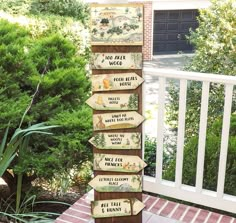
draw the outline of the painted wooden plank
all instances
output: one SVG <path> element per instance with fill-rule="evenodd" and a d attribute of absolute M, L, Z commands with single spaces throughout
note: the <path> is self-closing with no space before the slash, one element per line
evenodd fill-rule
<path fill-rule="evenodd" d="M 136 156 L 125 155 L 111 154 L 101 154 L 95 153 L 94 156 L 94 170 L 106 171 L 125 172 L 131 172 L 136 173 L 140 171 L 147 166 L 146 165 L 146 164 L 140 157 Z"/>
<path fill-rule="evenodd" d="M 198 150 L 197 166 L 196 183 L 196 191 L 197 193 L 201 193 L 202 191 L 204 170 L 205 152 L 206 139 L 207 123 L 208 110 L 209 92 L 210 82 L 203 82 L 202 90 L 201 103 L 200 123 L 199 131 Z"/>
<path fill-rule="evenodd" d="M 179 108 L 178 121 L 178 128 L 177 147 L 176 162 L 176 166 L 175 177 L 176 187 L 181 187 L 182 183 L 182 173 L 183 167 L 184 149 L 185 123 L 186 108 L 187 88 L 187 80 L 180 80 Z"/>
<path fill-rule="evenodd" d="M 222 198 L 223 198 L 224 192 L 225 181 L 226 169 L 228 150 L 229 137 L 230 123 L 231 116 L 232 102 L 232 98 L 234 85 L 226 85 L 225 88 L 224 110 L 223 121 L 222 131 L 221 138 L 221 147 L 220 152 L 219 167 L 218 171 L 217 190 L 217 197 Z"/>
<path fill-rule="evenodd" d="M 139 175 L 98 175 L 88 183 L 90 184 L 89 185 L 99 192 L 142 192 L 142 177 Z"/>
<path fill-rule="evenodd" d="M 125 112 L 109 113 L 99 114 L 93 115 L 93 127 L 95 131 L 100 130 L 122 129 L 132 128 L 136 128 L 138 126 L 144 121 L 144 117 L 137 113 L 138 112 Z"/>
<path fill-rule="evenodd" d="M 143 83 L 144 79 L 135 73 L 117 73 L 115 74 L 108 74 L 96 75 L 92 75 L 91 79 L 92 81 L 92 89 L 94 92 L 98 91 L 102 91 L 121 90 L 125 90 L 136 89 L 139 85 Z"/>
<path fill-rule="evenodd" d="M 89 106 L 95 110 L 138 110 L 138 94 L 95 94 L 91 96 L 86 102 Z"/>
<path fill-rule="evenodd" d="M 115 53 L 107 53 L 103 52 L 105 53 L 93 53 L 92 56 L 91 63 L 92 69 L 142 69 L 142 53 L 123 53 L 119 52 Z"/>
<path fill-rule="evenodd" d="M 104 200 L 92 201 L 91 204 L 92 216 L 95 218 L 116 217 L 114 216 L 126 216 L 137 215 L 145 206 L 142 202 L 135 198 L 129 198 L 125 199 L 120 199 Z"/>
<path fill-rule="evenodd" d="M 101 132 L 103 133 L 98 133 L 93 136 L 89 141 L 92 145 L 99 149 L 141 149 L 141 133 L 136 132 L 128 133 L 107 133 Z"/>
<path fill-rule="evenodd" d="M 91 44 L 94 45 L 143 45 L 143 5 L 139 4 L 111 5 L 95 4 L 91 4 Z"/>
<path fill-rule="evenodd" d="M 158 102 L 158 117 L 157 126 L 158 132 L 157 136 L 156 161 L 157 165 L 156 166 L 156 179 L 159 184 L 162 180 L 163 166 L 163 156 L 164 146 L 163 148 L 164 140 L 164 132 L 165 126 L 164 128 L 165 122 L 165 99 L 166 83 L 166 79 L 163 77 L 159 77 L 159 83 Z"/>

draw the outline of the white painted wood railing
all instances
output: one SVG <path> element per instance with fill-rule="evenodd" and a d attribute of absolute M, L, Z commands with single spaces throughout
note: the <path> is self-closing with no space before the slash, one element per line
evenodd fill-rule
<path fill-rule="evenodd" d="M 152 68 L 144 68 L 144 74 L 154 76 L 159 79 L 157 105 L 158 103 L 157 134 L 156 171 L 156 177 L 144 176 L 144 191 L 155 193 L 182 200 L 230 212 L 236 213 L 236 196 L 224 194 L 224 187 L 226 167 L 228 146 L 229 133 L 231 112 L 232 102 L 233 88 L 236 83 L 236 77 L 220 75 L 197 73 L 193 72 L 177 71 Z M 224 111 L 223 120 L 220 155 L 219 162 L 218 179 L 216 191 L 212 191 L 203 189 L 204 171 L 204 162 L 206 138 L 209 93 L 210 83 L 219 83 L 225 85 Z M 200 119 L 199 134 L 198 149 L 196 173 L 196 182 L 195 186 L 182 185 L 182 177 L 185 131 L 186 98 L 187 96 L 187 81 L 202 81 L 202 94 L 200 108 Z M 163 180 L 162 176 L 163 162 L 163 150 L 165 122 L 165 101 L 167 81 L 168 78 L 179 80 L 180 84 L 179 99 L 179 108 L 178 125 L 177 144 L 176 163 L 175 182 Z M 145 89 L 142 97 L 145 99 Z"/>

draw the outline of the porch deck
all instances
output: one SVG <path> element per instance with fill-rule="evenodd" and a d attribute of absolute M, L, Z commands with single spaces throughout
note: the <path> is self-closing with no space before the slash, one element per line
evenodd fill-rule
<path fill-rule="evenodd" d="M 143 212 L 143 223 L 175 223 L 179 222 L 190 223 L 236 223 L 236 219 L 232 217 L 213 212 L 195 207 L 182 204 L 166 200 L 162 198 L 151 196 L 143 193 L 143 201 L 146 206 Z M 90 201 L 87 194 L 86 194 L 81 198 L 68 209 L 63 213 L 56 219 L 55 223 L 83 223 L 87 222 L 89 223 L 93 223 L 94 221 L 91 216 Z"/>

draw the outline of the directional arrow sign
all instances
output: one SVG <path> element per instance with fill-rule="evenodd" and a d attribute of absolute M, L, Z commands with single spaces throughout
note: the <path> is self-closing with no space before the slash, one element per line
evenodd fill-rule
<path fill-rule="evenodd" d="M 99 192 L 142 192 L 142 179 L 140 175 L 97 175 L 93 180 L 89 182 L 89 185 Z"/>
<path fill-rule="evenodd" d="M 96 75 L 92 75 L 91 79 L 92 81 L 92 90 L 95 91 L 104 91 L 119 90 L 123 90 L 136 89 L 139 85 L 143 83 L 144 79 L 136 74 L 137 73 L 118 73 L 116 74 L 106 74 Z"/>
<path fill-rule="evenodd" d="M 93 136 L 89 141 L 92 145 L 99 149 L 141 149 L 141 133 L 136 132 L 132 132 L 130 133 L 98 133 Z"/>
<path fill-rule="evenodd" d="M 137 215 L 145 206 L 142 202 L 135 198 L 129 198 L 125 199 L 120 199 L 104 200 L 92 201 L 91 204 L 92 216 L 95 218 L 116 217 L 119 216 L 126 216 Z"/>
<path fill-rule="evenodd" d="M 94 156 L 94 170 L 106 171 L 125 172 L 131 172 L 136 173 L 140 171 L 147 166 L 146 165 L 146 164 L 140 157 L 136 156 L 125 155 L 109 154 L 103 154 L 95 153 Z"/>
<path fill-rule="evenodd" d="M 138 110 L 138 95 L 136 94 L 94 94 L 93 96 L 89 98 L 86 102 L 89 106 L 96 110 Z"/>
<path fill-rule="evenodd" d="M 118 113 L 109 113 L 99 114 L 93 115 L 93 127 L 95 131 L 98 130 L 103 130 L 120 129 L 135 128 L 141 124 L 144 120 L 144 117 L 139 114 L 136 112 L 120 112 Z"/>
<path fill-rule="evenodd" d="M 142 69 L 142 53 L 122 53 L 118 52 L 116 53 L 93 53 L 91 60 L 92 69 Z"/>

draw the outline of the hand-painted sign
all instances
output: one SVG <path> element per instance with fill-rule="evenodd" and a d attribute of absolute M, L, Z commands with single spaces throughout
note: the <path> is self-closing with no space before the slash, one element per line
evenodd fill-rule
<path fill-rule="evenodd" d="M 141 149 L 141 133 L 136 132 L 128 133 L 105 133 L 101 132 L 103 133 L 98 133 L 93 136 L 89 141 L 92 145 L 99 149 Z"/>
<path fill-rule="evenodd" d="M 92 69 L 142 69 L 142 53 L 120 53 L 116 52 L 118 53 L 94 53 L 92 56 L 92 62 L 91 60 Z"/>
<path fill-rule="evenodd" d="M 92 33 L 91 37 L 92 45 L 143 45 L 143 6 L 139 4 L 111 5 L 91 4 L 91 29 Z"/>
<path fill-rule="evenodd" d="M 146 167 L 146 163 L 141 159 L 137 156 L 124 155 L 110 154 L 103 154 L 95 153 L 94 156 L 94 170 L 108 171 L 123 172 L 131 172 L 136 173 L 142 170 L 142 169 Z"/>
<path fill-rule="evenodd" d="M 89 185 L 99 192 L 142 192 L 142 179 L 140 175 L 97 175 L 94 179 L 89 182 Z"/>
<path fill-rule="evenodd" d="M 137 215 L 145 206 L 142 202 L 135 198 L 129 198 L 125 199 L 120 199 L 104 200 L 92 201 L 91 204 L 92 216 L 95 218 L 116 217 L 114 216 L 126 216 Z"/>
<path fill-rule="evenodd" d="M 97 110 L 138 110 L 138 95 L 136 94 L 95 94 L 87 100 L 86 103 L 94 109 Z"/>
<path fill-rule="evenodd" d="M 95 91 L 104 91 L 119 90 L 123 90 L 136 89 L 144 80 L 143 78 L 139 76 L 135 73 L 119 73 L 115 74 L 108 74 L 96 75 L 92 75 L 91 80 L 92 78 L 92 90 Z"/>
<path fill-rule="evenodd" d="M 99 114 L 93 115 L 93 127 L 95 131 L 98 130 L 102 130 L 121 129 L 134 128 L 138 126 L 144 121 L 144 117 L 137 113 L 138 112 L 125 112 L 109 113 Z"/>

